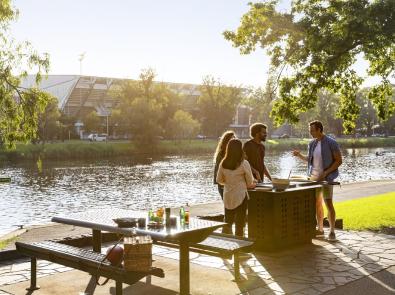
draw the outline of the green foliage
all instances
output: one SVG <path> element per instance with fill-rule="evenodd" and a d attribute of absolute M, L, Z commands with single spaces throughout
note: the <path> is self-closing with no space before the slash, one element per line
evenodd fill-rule
<path fill-rule="evenodd" d="M 57 137 L 61 131 L 61 128 L 59 120 L 61 115 L 58 107 L 58 102 L 57 98 L 50 95 L 51 94 L 43 93 L 47 98 L 48 103 L 44 111 L 39 114 L 39 118 L 38 131 L 37 140 L 43 143 L 49 140 L 53 139 Z"/>
<path fill-rule="evenodd" d="M 242 103 L 250 107 L 251 109 L 251 122 L 262 122 L 268 126 L 269 134 L 273 129 L 273 123 L 270 117 L 270 113 L 272 108 L 272 104 L 271 93 L 270 89 L 257 88 L 255 89 L 251 89 L 248 94 L 243 100 Z"/>
<path fill-rule="evenodd" d="M 395 75 L 395 1 L 391 0 L 374 1 L 362 0 L 335 1 L 313 0 L 297 0 L 292 2 L 292 9 L 288 12 L 279 11 L 277 7 L 278 1 L 273 0 L 260 3 L 250 3 L 250 10 L 242 17 L 240 27 L 235 31 L 224 31 L 224 37 L 240 49 L 241 54 L 249 54 L 259 46 L 266 49 L 271 58 L 271 70 L 276 72 L 279 80 L 279 99 L 275 101 L 272 112 L 275 123 L 279 125 L 287 121 L 293 123 L 299 121 L 299 115 L 313 108 L 317 103 L 319 90 L 324 89 L 339 94 L 338 116 L 343 119 L 343 126 L 346 132 L 351 132 L 354 128 L 360 109 L 356 102 L 356 94 L 363 80 L 351 69 L 358 56 L 363 56 L 369 63 L 368 76 L 380 76 L 382 82 L 370 90 L 369 96 L 378 112 L 379 119 L 386 120 L 395 112 L 395 102 L 391 97 L 392 90 L 388 80 Z M 288 67 L 288 75 L 283 74 Z"/>
<path fill-rule="evenodd" d="M 203 80 L 200 90 L 201 94 L 198 100 L 198 104 L 202 126 L 202 130 L 205 135 L 217 137 L 222 134 L 223 131 L 226 130 L 231 123 L 235 113 L 237 105 L 243 100 L 243 89 L 235 86 L 228 86 L 224 85 L 219 81 L 207 75 Z"/>
<path fill-rule="evenodd" d="M 74 122 L 76 122 L 77 118 L 68 115 L 62 112 L 60 115 L 59 122 L 60 128 L 60 132 L 59 136 L 62 141 L 66 139 L 73 138 L 79 138 L 79 137 L 76 133 L 74 126 Z"/>
<path fill-rule="evenodd" d="M 83 119 L 84 126 L 84 130 L 87 132 L 99 132 L 101 127 L 100 125 L 101 121 L 96 111 L 93 111 L 89 113 Z"/>
<path fill-rule="evenodd" d="M 378 118 L 372 102 L 368 97 L 367 92 L 366 90 L 363 90 L 357 93 L 357 104 L 361 107 L 361 111 L 356 123 L 357 125 L 357 130 L 362 134 L 367 134 L 368 136 L 372 135 L 372 127 L 378 122 Z"/>
<path fill-rule="evenodd" d="M 31 46 L 28 42 L 17 44 L 8 33 L 9 23 L 17 19 L 18 11 L 11 6 L 10 0 L 0 0 L 0 138 L 2 145 L 9 147 L 13 147 L 16 141 L 27 141 L 36 137 L 37 133 L 39 114 L 43 111 L 46 106 L 49 96 L 36 88 L 24 89 L 20 88 L 21 79 L 27 76 L 27 71 L 32 70 L 36 72 L 36 84 L 40 81 L 42 72 L 47 72 L 49 68 L 49 58 L 47 54 L 39 55 Z"/>
<path fill-rule="evenodd" d="M 395 192 L 379 195 L 378 195 L 341 202 L 335 203 L 335 207 L 338 218 L 342 218 L 344 223 L 345 229 L 358 230 L 378 230 L 384 227 L 393 226 L 395 223 Z"/>
<path fill-rule="evenodd" d="M 192 138 L 196 136 L 200 128 L 200 124 L 197 120 L 193 119 L 191 114 L 182 110 L 175 111 L 175 113 L 173 118 L 169 120 L 167 128 L 167 133 L 170 138 L 177 139 L 181 139 Z"/>
<path fill-rule="evenodd" d="M 324 127 L 325 133 L 332 133 L 340 136 L 342 129 L 342 124 L 341 120 L 336 118 L 336 113 L 339 107 L 339 100 L 338 96 L 326 91 L 321 91 L 318 93 L 318 97 L 316 105 L 310 110 L 300 114 L 298 123 L 296 123 L 294 128 L 295 132 L 294 134 L 301 136 L 309 137 L 308 123 L 314 120 L 319 119 L 323 123 Z"/>
<path fill-rule="evenodd" d="M 152 69 L 142 70 L 139 81 L 125 81 L 120 84 L 118 89 L 112 94 L 119 98 L 120 102 L 118 111 L 113 119 L 113 123 L 124 126 L 122 128 L 129 130 L 139 147 L 146 149 L 155 147 L 158 137 L 162 135 L 165 127 L 169 119 L 173 117 L 174 112 L 176 111 L 179 100 L 178 95 L 171 91 L 165 83 L 158 83 L 154 82 L 155 74 Z M 120 120 L 118 123 L 114 119 Z"/>
<path fill-rule="evenodd" d="M 93 142 L 74 140 L 43 145 L 25 144 L 17 144 L 15 150 L 0 150 L 0 159 L 16 162 L 21 161 L 32 161 L 37 164 L 39 160 L 45 163 L 46 160 L 97 159 L 120 157 L 130 157 L 142 154 L 151 156 L 156 155 L 176 155 L 199 154 L 213 154 L 217 145 L 218 141 L 213 139 L 202 140 L 198 139 L 186 140 L 162 140 L 155 145 L 155 150 L 145 149 L 141 149 L 135 141 L 130 142 L 126 141 Z M 361 148 L 390 147 L 395 146 L 395 138 L 369 138 L 351 139 L 336 138 L 341 148 Z M 278 139 L 274 140 L 270 139 L 265 144 L 268 152 L 275 151 L 290 151 L 290 149 L 299 149 L 305 152 L 310 138 L 303 139 Z"/>
<path fill-rule="evenodd" d="M 75 140 L 68 141 L 63 143 L 60 142 L 43 145 L 25 144 L 17 144 L 15 150 L 0 150 L 0 159 L 7 160 L 15 162 L 22 161 L 32 161 L 37 165 L 39 157 L 43 163 L 48 160 L 70 160 L 97 159 L 121 157 L 130 157 L 137 156 L 142 154 L 151 156 L 156 155 L 173 155 L 202 154 L 213 153 L 216 147 L 217 140 L 189 140 L 178 140 L 175 145 L 175 141 L 165 140 L 159 141 L 153 152 L 149 149 L 141 149 L 135 141 L 129 142 L 94 142 Z"/>

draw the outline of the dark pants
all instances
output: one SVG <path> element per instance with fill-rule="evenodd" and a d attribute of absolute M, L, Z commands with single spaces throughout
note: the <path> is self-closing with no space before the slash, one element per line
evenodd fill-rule
<path fill-rule="evenodd" d="M 220 195 L 222 200 L 223 200 L 223 194 L 224 190 L 223 186 L 222 186 L 218 184 L 218 191 Z"/>
<path fill-rule="evenodd" d="M 235 221 L 236 227 L 236 236 L 244 236 L 244 230 L 248 201 L 246 196 L 241 205 L 240 205 L 234 209 L 230 210 L 225 208 L 225 222 L 228 224 L 223 228 L 223 233 L 233 234 L 232 231 L 232 226 Z"/>

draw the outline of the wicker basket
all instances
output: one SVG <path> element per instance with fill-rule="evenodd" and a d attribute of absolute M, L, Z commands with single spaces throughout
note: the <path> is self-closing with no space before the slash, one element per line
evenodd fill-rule
<path fill-rule="evenodd" d="M 124 237 L 124 269 L 130 271 L 150 271 L 152 264 L 152 241 L 150 237 L 144 236 L 139 236 L 135 237 Z"/>

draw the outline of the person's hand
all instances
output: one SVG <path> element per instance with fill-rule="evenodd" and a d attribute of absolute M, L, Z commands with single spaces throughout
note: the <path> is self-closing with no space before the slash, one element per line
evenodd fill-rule
<path fill-rule="evenodd" d="M 293 156 L 298 157 L 302 156 L 301 155 L 300 151 L 298 150 L 293 150 L 292 152 Z"/>
<path fill-rule="evenodd" d="M 251 186 L 248 187 L 248 189 L 254 189 L 256 187 L 257 183 L 254 181 Z"/>
<path fill-rule="evenodd" d="M 262 180 L 258 171 L 254 170 L 256 171 L 253 171 L 254 176 L 257 181 L 258 182 L 262 182 Z"/>
<path fill-rule="evenodd" d="M 328 174 L 328 173 L 324 171 L 320 176 L 319 175 L 318 181 L 325 181 Z"/>

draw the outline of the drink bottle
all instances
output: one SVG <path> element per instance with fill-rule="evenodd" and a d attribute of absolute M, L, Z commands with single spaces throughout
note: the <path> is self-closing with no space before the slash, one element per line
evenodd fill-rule
<path fill-rule="evenodd" d="M 185 210 L 183 206 L 181 206 L 179 214 L 180 219 L 180 223 L 184 223 L 185 221 Z"/>

